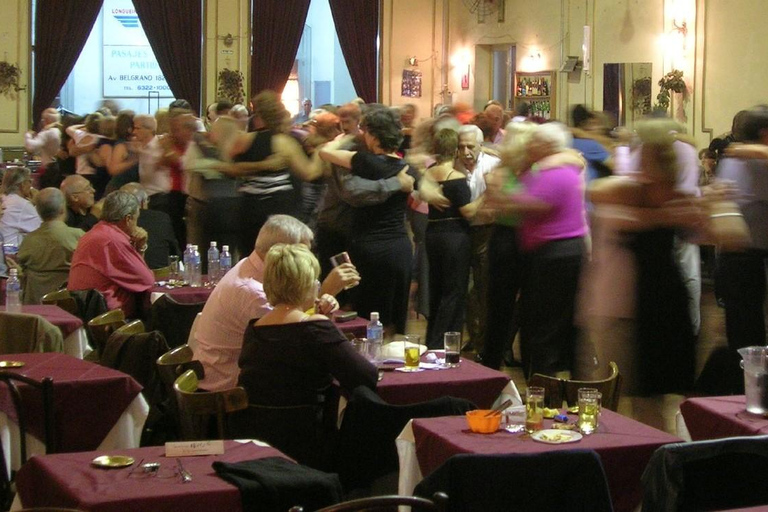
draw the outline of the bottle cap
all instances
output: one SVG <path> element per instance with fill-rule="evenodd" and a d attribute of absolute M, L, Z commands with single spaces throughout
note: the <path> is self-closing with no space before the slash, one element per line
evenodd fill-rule
<path fill-rule="evenodd" d="M 227 245 L 223 245 L 222 248 L 223 251 L 227 251 L 228 252 L 229 250 L 229 246 Z"/>
<path fill-rule="evenodd" d="M 217 242 L 215 241 L 211 241 L 210 243 L 210 247 L 217 247 Z"/>
<path fill-rule="evenodd" d="M 18 270 L 15 268 L 11 268 L 9 271 L 9 276 L 12 277 L 17 277 L 18 275 Z"/>
<path fill-rule="evenodd" d="M 379 319 L 379 313 L 377 312 L 371 312 L 370 315 L 370 320 L 373 321 L 378 321 Z"/>

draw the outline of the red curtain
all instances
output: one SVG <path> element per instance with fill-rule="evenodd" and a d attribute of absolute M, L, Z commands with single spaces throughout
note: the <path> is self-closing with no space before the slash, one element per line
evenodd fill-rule
<path fill-rule="evenodd" d="M 44 109 L 50 107 L 72 70 L 88 38 L 102 6 L 103 0 L 37 0 L 35 15 L 34 85 L 33 112 L 33 119 L 37 124 Z"/>
<path fill-rule="evenodd" d="M 272 90 L 281 94 L 290 75 L 301 39 L 309 7 L 310 0 L 253 0 L 252 29 L 253 36 L 251 62 L 250 97 L 264 90 Z"/>
<path fill-rule="evenodd" d="M 202 24 L 202 0 L 133 0 L 135 8 L 159 65 L 171 90 L 176 98 L 189 100 L 193 110 L 199 113 L 201 104 L 202 50 L 203 29 Z"/>
<path fill-rule="evenodd" d="M 330 0 L 330 5 L 341 48 L 354 86 L 358 95 L 367 102 L 377 102 L 377 71 L 378 67 L 377 44 L 377 39 L 379 28 L 379 0 Z"/>

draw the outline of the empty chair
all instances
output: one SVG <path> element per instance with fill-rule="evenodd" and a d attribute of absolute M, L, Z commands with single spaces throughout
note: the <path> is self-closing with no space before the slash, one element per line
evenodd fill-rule
<path fill-rule="evenodd" d="M 417 486 L 413 494 L 420 496 L 431 496 L 438 491 L 449 495 L 447 511 L 482 512 L 494 510 L 513 510 L 517 512 L 535 512 L 564 510 L 590 512 L 612 512 L 612 504 L 607 482 L 600 458 L 593 450 L 568 450 L 534 454 L 514 454 L 494 455 L 462 454 L 451 457 Z"/>
<path fill-rule="evenodd" d="M 99 315 L 88 322 L 88 328 L 91 334 L 91 338 L 94 345 L 94 348 L 100 357 L 111 334 L 119 328 L 126 324 L 124 312 L 120 309 L 116 309 Z"/>
<path fill-rule="evenodd" d="M 595 388 L 602 393 L 602 406 L 616 412 L 619 403 L 621 384 L 621 377 L 618 367 L 615 362 L 609 362 L 610 374 L 606 379 L 591 381 L 568 380 L 539 374 L 532 375 L 528 382 L 528 386 L 540 386 L 545 388 L 545 399 L 548 407 L 561 408 L 565 399 L 569 407 L 578 404 L 578 388 Z"/>
<path fill-rule="evenodd" d="M 663 512 L 727 510 L 768 505 L 768 436 L 756 436 L 670 444 L 658 448 L 650 459 L 642 478 L 644 488 L 643 511 Z"/>
<path fill-rule="evenodd" d="M 248 405 L 248 395 L 242 387 L 238 387 L 216 392 L 198 391 L 198 378 L 193 370 L 188 370 L 178 377 L 174 385 L 174 389 L 179 409 L 182 429 L 182 437 L 186 440 L 193 440 L 210 439 L 208 428 L 210 417 L 215 417 L 216 430 L 215 435 L 217 439 L 229 439 L 228 416 L 233 412 L 246 409 Z"/>
<path fill-rule="evenodd" d="M 340 503 L 317 510 L 317 512 L 345 512 L 368 511 L 386 511 L 395 510 L 394 507 L 403 506 L 408 507 L 412 511 L 435 512 L 441 512 L 445 510 L 449 499 L 444 493 L 436 493 L 431 500 L 425 498 L 409 496 L 380 496 L 357 499 Z M 290 512 L 303 512 L 303 508 L 298 506 L 290 509 Z"/>
<path fill-rule="evenodd" d="M 204 302 L 196 303 L 184 303 L 178 302 L 167 294 L 165 294 L 156 300 L 151 307 L 150 318 L 151 316 L 150 325 L 151 329 L 161 331 L 165 337 L 170 347 L 176 347 L 187 343 L 191 329 L 197 314 L 201 312 L 205 304 Z"/>
<path fill-rule="evenodd" d="M 26 436 L 29 418 L 42 418 L 43 426 L 43 439 L 45 443 L 47 453 L 56 453 L 56 447 L 53 380 L 49 377 L 37 381 L 16 372 L 0 371 L 0 379 L 7 387 L 16 415 L 19 432 L 19 445 L 18 450 L 21 467 L 27 460 Z M 12 473 L 5 466 L 5 456 L 0 458 L 2 474 L 0 474 L 0 498 L 2 510 L 8 510 L 14 497 L 11 489 Z M 33 388 L 39 392 L 39 401 L 35 399 L 33 394 L 20 392 L 17 382 Z"/>
<path fill-rule="evenodd" d="M 47 305 L 55 305 L 68 312 L 76 316 L 79 314 L 77 303 L 75 299 L 66 288 L 45 294 L 41 299 L 41 303 Z"/>
<path fill-rule="evenodd" d="M 137 319 L 125 324 L 116 329 L 113 334 L 121 334 L 125 335 L 145 333 L 146 329 L 143 322 Z"/>
<path fill-rule="evenodd" d="M 467 411 L 477 409 L 475 405 L 467 400 L 450 397 L 446 397 L 410 405 L 391 405 L 382 400 L 375 392 L 361 385 L 354 390 L 345 410 L 339 432 L 336 450 L 336 466 L 334 470 L 338 473 L 346 491 L 368 487 L 377 479 L 397 470 L 399 463 L 395 440 L 410 419 L 423 418 L 465 414 Z"/>

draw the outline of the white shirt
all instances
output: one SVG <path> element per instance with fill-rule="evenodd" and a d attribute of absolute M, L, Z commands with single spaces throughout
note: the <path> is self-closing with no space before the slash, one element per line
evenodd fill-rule
<path fill-rule="evenodd" d="M 267 300 L 262 284 L 264 268 L 264 263 L 256 253 L 252 252 L 248 257 L 242 260 L 229 271 L 216 286 L 205 305 L 198 323 L 195 335 L 197 346 L 195 350 L 195 358 L 201 361 L 205 370 L 205 378 L 201 383 L 201 388 L 211 391 L 218 391 L 236 386 L 239 373 L 238 361 L 246 329 L 250 320 L 262 317 L 272 309 Z"/>
<path fill-rule="evenodd" d="M 25 135 L 25 147 L 27 151 L 33 154 L 40 155 L 41 163 L 44 166 L 52 162 L 59 150 L 61 145 L 61 132 L 57 125 L 49 125 L 42 130 L 37 134 L 28 131 Z"/>
<path fill-rule="evenodd" d="M 0 235 L 5 243 L 15 243 L 19 246 L 21 241 L 19 235 L 31 232 L 39 228 L 42 222 L 35 208 L 30 201 L 17 194 L 13 193 L 2 197 L 2 201 L 5 206 L 5 211 L 0 220 Z"/>
<path fill-rule="evenodd" d="M 479 198 L 485 192 L 486 188 L 485 176 L 500 163 L 500 159 L 486 153 L 481 152 L 478 157 L 478 159 L 474 170 L 468 175 L 467 179 L 471 194 L 471 200 L 473 201 Z"/>
<path fill-rule="evenodd" d="M 172 183 L 169 170 L 159 165 L 163 150 L 158 137 L 154 137 L 140 150 L 139 157 L 139 169 L 140 183 L 145 189 L 149 196 L 159 193 L 165 193 L 170 192 Z"/>
<path fill-rule="evenodd" d="M 79 129 L 74 130 L 68 129 L 68 132 L 78 147 L 85 147 L 97 141 L 101 136 L 93 134 L 85 130 Z M 76 156 L 76 174 L 83 175 L 91 175 L 95 174 L 96 170 L 91 164 L 87 153 Z"/>

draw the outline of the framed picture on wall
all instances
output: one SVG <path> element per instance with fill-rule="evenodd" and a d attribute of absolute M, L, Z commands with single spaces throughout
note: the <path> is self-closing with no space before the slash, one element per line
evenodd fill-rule
<path fill-rule="evenodd" d="M 461 86 L 462 90 L 468 90 L 469 88 L 470 74 L 470 66 L 468 65 L 465 73 L 462 73 L 461 78 Z"/>
<path fill-rule="evenodd" d="M 422 90 L 422 74 L 420 70 L 416 69 L 403 69 L 402 75 L 401 96 L 415 98 L 420 98 L 422 95 L 421 88 Z"/>

